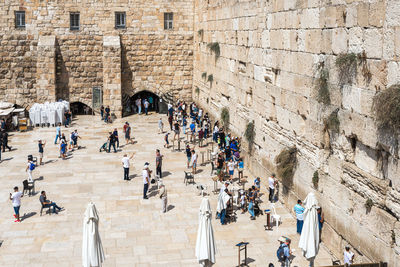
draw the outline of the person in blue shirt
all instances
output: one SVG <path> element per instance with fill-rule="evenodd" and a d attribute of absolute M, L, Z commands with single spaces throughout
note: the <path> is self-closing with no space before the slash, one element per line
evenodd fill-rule
<path fill-rule="evenodd" d="M 42 163 L 44 151 L 44 147 L 46 143 L 45 140 L 43 143 L 42 140 L 39 140 L 38 142 L 39 156 L 40 160 L 39 161 L 39 165 L 40 165 L 44 164 Z"/>
<path fill-rule="evenodd" d="M 56 135 L 55 139 L 54 144 L 57 144 L 58 139 L 60 139 L 61 142 L 61 127 L 60 129 L 61 123 L 59 123 L 56 128 Z"/>
<path fill-rule="evenodd" d="M 298 200 L 296 205 L 294 206 L 294 210 L 296 214 L 297 224 L 297 233 L 300 234 L 301 234 L 303 225 L 303 214 L 305 209 L 304 208 L 302 205 L 302 201 L 300 200 Z"/>
<path fill-rule="evenodd" d="M 183 134 L 186 134 L 186 130 L 187 124 L 186 116 L 183 116 L 182 123 Z"/>
<path fill-rule="evenodd" d="M 238 175 L 239 179 L 242 178 L 243 178 L 244 163 L 242 159 L 240 157 L 238 164 Z"/>
<path fill-rule="evenodd" d="M 195 121 L 194 123 L 193 119 L 190 125 L 191 135 L 191 141 L 193 141 L 196 131 Z"/>

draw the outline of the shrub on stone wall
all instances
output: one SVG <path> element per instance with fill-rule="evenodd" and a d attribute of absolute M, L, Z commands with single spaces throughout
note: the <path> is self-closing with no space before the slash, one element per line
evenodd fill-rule
<path fill-rule="evenodd" d="M 195 87 L 195 92 L 197 95 L 198 97 L 200 93 L 200 90 L 198 86 Z"/>
<path fill-rule="evenodd" d="M 339 132 L 340 122 L 339 118 L 338 117 L 338 113 L 339 109 L 337 109 L 333 111 L 328 117 L 324 119 L 324 123 L 325 129 L 330 130 L 337 133 Z"/>
<path fill-rule="evenodd" d="M 289 147 L 291 148 L 286 148 L 282 150 L 278 156 L 276 157 L 275 162 L 277 165 L 277 172 L 278 176 L 281 180 L 283 185 L 288 188 L 291 188 L 293 184 L 293 177 L 295 172 L 297 161 L 297 148 L 295 147 Z"/>
<path fill-rule="evenodd" d="M 201 75 L 202 79 L 205 80 L 206 80 L 207 76 L 207 72 L 203 72 Z"/>
<path fill-rule="evenodd" d="M 400 84 L 396 84 L 380 92 L 374 97 L 373 101 L 373 105 L 372 107 L 375 114 L 375 118 L 377 125 L 380 130 L 384 129 L 395 133 L 399 133 L 400 125 Z"/>
<path fill-rule="evenodd" d="M 207 46 L 211 52 L 213 52 L 215 57 L 215 61 L 217 61 L 217 60 L 220 56 L 220 47 L 218 42 L 211 42 L 213 43 L 209 43 Z"/>
<path fill-rule="evenodd" d="M 212 86 L 213 78 L 213 74 L 210 74 L 209 76 L 208 74 L 207 81 L 210 82 L 210 88 Z"/>
<path fill-rule="evenodd" d="M 371 210 L 373 205 L 373 201 L 369 198 L 368 198 L 365 203 L 366 204 L 364 204 L 367 212 L 368 214 Z"/>
<path fill-rule="evenodd" d="M 318 171 L 315 171 L 312 178 L 312 182 L 315 189 L 319 188 L 318 187 L 319 180 L 319 176 Z"/>
<path fill-rule="evenodd" d="M 221 120 L 223 124 L 224 127 L 229 128 L 230 119 L 229 110 L 227 107 L 223 107 L 221 111 Z"/>
<path fill-rule="evenodd" d="M 255 138 L 255 126 L 254 121 L 252 121 L 247 123 L 246 128 L 244 133 L 244 137 L 245 137 L 248 143 L 249 148 L 249 152 L 250 151 L 254 142 Z"/>
<path fill-rule="evenodd" d="M 350 84 L 351 84 L 357 72 L 357 55 L 354 53 L 342 53 L 338 55 L 336 59 L 335 64 L 338 70 L 339 85 Z"/>
<path fill-rule="evenodd" d="M 317 96 L 317 100 L 321 103 L 328 105 L 331 103 L 329 88 L 329 72 L 325 67 L 325 62 L 320 62 L 317 67 L 318 75 L 316 81 Z"/>

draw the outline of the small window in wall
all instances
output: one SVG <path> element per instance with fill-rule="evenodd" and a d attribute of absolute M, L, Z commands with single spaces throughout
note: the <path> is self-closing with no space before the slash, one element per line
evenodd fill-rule
<path fill-rule="evenodd" d="M 173 29 L 173 14 L 172 12 L 170 13 L 164 13 L 164 29 L 167 30 Z"/>
<path fill-rule="evenodd" d="M 79 30 L 80 28 L 80 13 L 78 12 L 71 12 L 70 15 L 70 30 Z"/>
<path fill-rule="evenodd" d="M 126 28 L 126 13 L 124 12 L 115 12 L 115 28 Z"/>
<path fill-rule="evenodd" d="M 18 28 L 25 28 L 25 11 L 16 11 L 15 14 L 15 27 Z"/>

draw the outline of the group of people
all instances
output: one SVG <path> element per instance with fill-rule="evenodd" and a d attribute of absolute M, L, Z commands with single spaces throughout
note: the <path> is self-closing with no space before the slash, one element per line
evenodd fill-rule
<path fill-rule="evenodd" d="M 136 113 L 140 115 L 142 114 L 142 108 L 143 106 L 144 110 L 145 115 L 148 115 L 148 112 L 150 108 L 153 108 L 154 102 L 154 100 L 152 96 L 150 96 L 147 98 L 141 99 L 143 98 L 139 97 L 135 100 Z"/>
<path fill-rule="evenodd" d="M 100 108 L 100 112 L 101 120 L 107 123 L 111 123 L 112 122 L 111 115 L 111 110 L 109 106 L 105 107 L 102 105 Z"/>
<path fill-rule="evenodd" d="M 61 130 L 61 122 L 60 124 L 56 126 L 56 135 L 54 143 L 55 145 L 59 143 L 59 148 L 60 156 L 58 156 L 64 160 L 67 158 L 67 152 L 70 151 L 74 151 L 74 149 L 79 149 L 78 140 L 81 138 L 77 130 L 71 131 L 69 135 L 69 139 L 68 141 L 65 135 Z M 39 148 L 40 162 L 42 162 L 44 145 L 42 140 L 39 140 Z"/>

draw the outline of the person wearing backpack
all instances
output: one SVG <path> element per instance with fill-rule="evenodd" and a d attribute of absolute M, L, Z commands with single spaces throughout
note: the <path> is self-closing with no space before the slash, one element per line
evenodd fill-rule
<path fill-rule="evenodd" d="M 32 173 L 32 172 L 35 168 L 36 167 L 32 160 L 28 159 L 28 163 L 26 169 L 27 174 L 28 172 L 28 182 L 32 183 L 33 182 Z"/>
<path fill-rule="evenodd" d="M 115 145 L 115 139 L 116 141 L 114 134 L 111 132 L 109 132 L 109 136 L 108 141 L 109 139 L 109 145 L 108 152 L 109 154 L 111 150 L 111 146 L 113 147 L 114 151 L 115 154 L 117 151 Z"/>
<path fill-rule="evenodd" d="M 281 267 L 290 267 L 290 255 L 289 242 L 287 238 L 282 237 L 278 240 L 280 243 L 280 245 L 277 251 L 277 256 L 278 260 L 281 264 Z"/>

